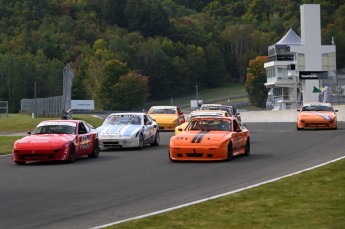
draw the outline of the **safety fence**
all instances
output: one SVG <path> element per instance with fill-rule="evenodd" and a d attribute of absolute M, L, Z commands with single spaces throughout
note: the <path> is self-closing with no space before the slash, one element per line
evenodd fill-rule
<path fill-rule="evenodd" d="M 319 90 L 320 88 L 319 95 L 319 100 L 322 101 L 324 100 L 325 96 L 327 96 L 326 102 L 329 102 L 335 105 L 345 104 L 345 69 L 338 69 L 338 70 L 326 72 L 324 73 L 318 74 L 319 82 Z"/>
<path fill-rule="evenodd" d="M 51 117 L 71 119 L 72 115 L 71 104 L 71 95 L 73 79 L 74 75 L 71 69 L 71 63 L 68 63 L 63 70 L 63 95 L 61 96 L 49 97 L 45 98 L 23 99 L 21 101 L 21 108 L 20 113 L 32 114 L 33 117 Z"/>
<path fill-rule="evenodd" d="M 0 101 L 0 118 L 3 117 L 8 117 L 8 101 Z"/>
<path fill-rule="evenodd" d="M 36 117 L 61 117 L 63 114 L 62 106 L 63 102 L 63 96 L 56 96 L 54 97 L 41 98 L 31 99 L 22 99 L 21 102 L 21 108 L 20 113 L 24 113 L 31 114 Z"/>

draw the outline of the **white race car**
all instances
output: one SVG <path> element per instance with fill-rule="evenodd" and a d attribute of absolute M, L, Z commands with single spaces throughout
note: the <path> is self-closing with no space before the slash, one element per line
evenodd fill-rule
<path fill-rule="evenodd" d="M 144 113 L 113 113 L 108 116 L 101 126 L 97 128 L 98 133 L 99 137 L 99 143 L 100 149 L 113 148 L 132 148 L 136 147 L 141 150 L 144 146 L 144 145 L 149 144 L 152 146 L 158 146 L 160 141 L 159 132 L 159 125 L 148 115 Z"/>

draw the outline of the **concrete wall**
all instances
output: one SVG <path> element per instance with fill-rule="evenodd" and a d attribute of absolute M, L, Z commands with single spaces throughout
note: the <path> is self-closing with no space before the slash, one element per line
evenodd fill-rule
<path fill-rule="evenodd" d="M 298 113 L 297 110 L 277 110 L 275 111 L 255 111 L 241 112 L 241 118 L 244 123 L 249 122 L 296 122 Z M 338 105 L 333 107 L 337 110 L 338 110 L 337 115 L 337 120 L 342 122 L 345 121 L 345 105 Z"/>

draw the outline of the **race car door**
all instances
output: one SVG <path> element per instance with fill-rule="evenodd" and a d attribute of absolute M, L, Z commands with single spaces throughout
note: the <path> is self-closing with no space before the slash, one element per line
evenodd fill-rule
<path fill-rule="evenodd" d="M 235 118 L 232 123 L 233 123 L 233 133 L 232 135 L 233 139 L 233 143 L 234 155 L 238 154 L 239 152 L 236 151 L 241 150 L 239 149 L 243 148 L 244 142 L 244 133 L 243 133 L 237 120 Z"/>
<path fill-rule="evenodd" d="M 144 135 L 145 141 L 151 138 L 153 138 L 154 134 L 153 122 L 152 121 L 147 115 L 144 115 Z"/>
<path fill-rule="evenodd" d="M 91 132 L 90 128 L 86 125 L 83 124 L 85 123 L 80 122 L 78 126 L 78 138 L 77 136 L 78 147 L 76 151 L 76 153 L 79 157 L 80 156 L 87 154 L 87 152 L 89 152 L 91 145 L 92 141 L 92 137 L 90 133 Z"/>

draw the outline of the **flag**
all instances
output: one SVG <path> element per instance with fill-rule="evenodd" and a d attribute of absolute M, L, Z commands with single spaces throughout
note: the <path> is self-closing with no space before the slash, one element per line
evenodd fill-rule
<path fill-rule="evenodd" d="M 323 88 L 322 87 L 318 88 L 314 86 L 313 89 L 313 93 L 317 93 L 322 92 Z"/>

